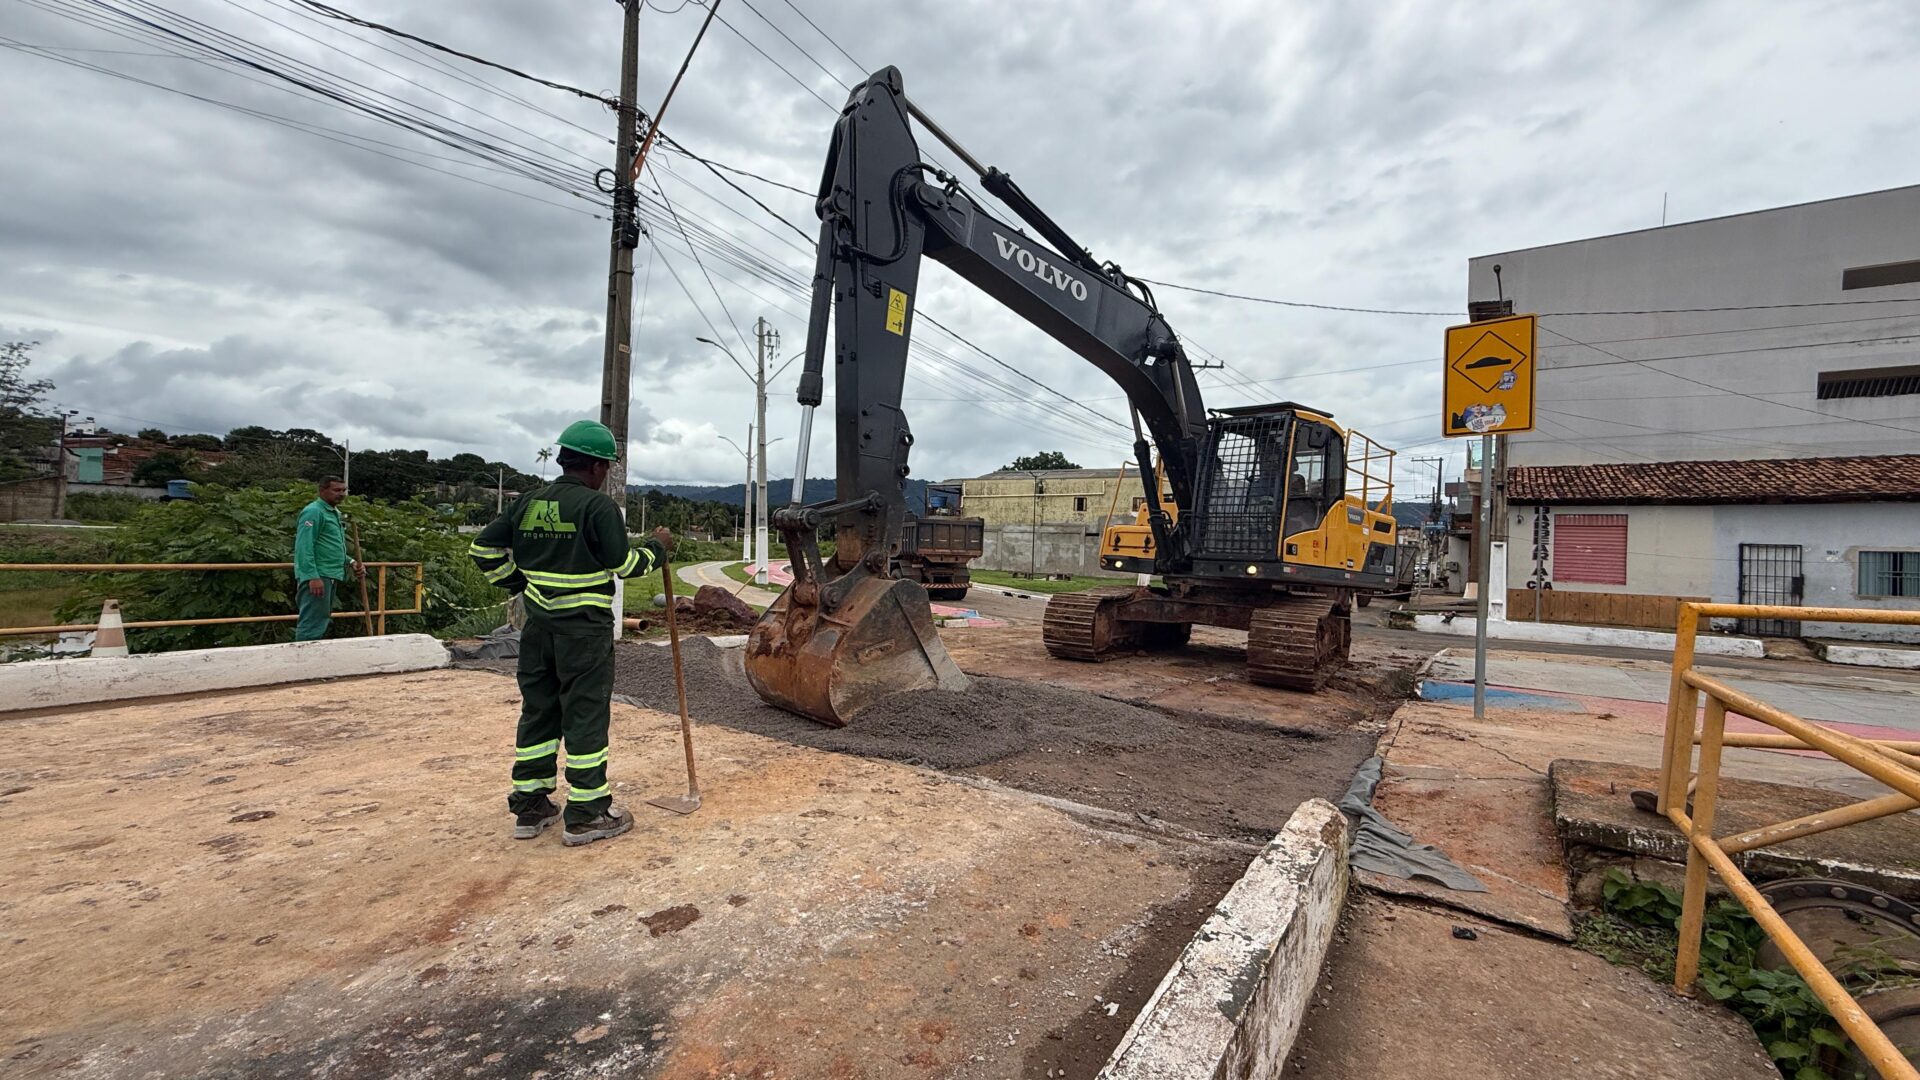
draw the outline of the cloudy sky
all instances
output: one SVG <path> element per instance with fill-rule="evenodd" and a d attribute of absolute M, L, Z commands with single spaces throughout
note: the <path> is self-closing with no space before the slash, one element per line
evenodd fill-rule
<path fill-rule="evenodd" d="M 1003 168 L 1094 254 L 1161 281 L 1324 304 L 1423 311 L 1460 311 L 1469 256 L 1632 229 L 1687 220 L 1913 183 L 1920 174 L 1920 112 L 1912 92 L 1920 8 L 1907 0 L 1826 3 L 1586 2 L 1528 4 L 848 0 L 725 0 L 664 127 L 694 152 L 775 181 L 812 189 L 844 88 L 873 66 L 899 65 L 911 96 L 983 160 Z M 117 428 L 222 431 L 241 424 L 314 427 L 359 446 L 470 450 L 527 466 L 567 420 L 597 413 L 608 229 L 589 177 L 611 158 L 611 115 L 598 104 L 322 17 L 295 0 L 0 0 L 0 146 L 0 338 L 40 340 L 36 372 L 58 383 L 57 400 Z M 782 361 L 803 347 L 805 298 L 779 278 L 810 275 L 810 245 L 687 157 L 660 153 L 657 182 L 702 256 L 662 217 L 637 255 L 632 471 L 634 481 L 733 482 L 743 462 L 718 436 L 745 437 L 752 388 L 706 335 L 745 359 L 756 316 L 783 332 Z M 1096 371 L 930 262 L 917 305 L 1001 362 L 1077 401 L 1069 405 L 924 322 L 907 392 L 918 476 L 971 476 L 1033 450 L 1061 449 L 1083 465 L 1116 465 L 1128 451 L 1119 392 Z M 1195 353 L 1226 362 L 1203 378 L 1210 406 L 1289 398 L 1321 407 L 1415 456 L 1437 453 L 1440 317 L 1325 312 L 1228 300 L 1160 288 L 1161 307 Z M 604 0 L 338 1 L 348 10 L 560 82 L 609 93 L 617 82 L 619 9 Z M 552 187 L 354 111 L 128 19 L 131 14 L 515 153 Z M 641 15 L 641 103 L 657 104 L 705 12 L 691 0 L 655 0 Z M 796 364 L 779 379 L 770 408 L 773 476 L 791 472 Z M 753 197 L 810 232 L 811 198 L 736 174 Z M 811 472 L 831 461 L 823 426 Z"/>

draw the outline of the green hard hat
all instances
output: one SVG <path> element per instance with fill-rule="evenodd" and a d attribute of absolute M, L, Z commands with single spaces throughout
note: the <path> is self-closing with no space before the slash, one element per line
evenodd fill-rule
<path fill-rule="evenodd" d="M 580 420 L 569 425 L 559 437 L 557 445 L 592 457 L 610 461 L 617 460 L 618 456 L 615 440 L 610 430 L 603 424 L 589 420 Z"/>

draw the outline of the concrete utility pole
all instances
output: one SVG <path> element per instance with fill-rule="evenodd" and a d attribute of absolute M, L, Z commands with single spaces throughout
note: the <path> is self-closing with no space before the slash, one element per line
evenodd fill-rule
<path fill-rule="evenodd" d="M 504 468 L 502 467 L 497 470 L 497 489 L 496 516 L 504 512 Z"/>
<path fill-rule="evenodd" d="M 347 493 L 351 494 L 351 460 L 350 441 L 343 439 L 342 446 L 343 469 L 342 474 L 342 484 Z"/>
<path fill-rule="evenodd" d="M 746 438 L 746 450 L 742 453 L 745 460 L 745 482 L 743 488 L 743 508 L 745 536 L 743 540 L 743 557 L 750 566 L 757 565 L 756 534 L 753 530 L 755 501 L 754 468 L 755 460 L 753 451 L 755 424 L 750 422 Z"/>
<path fill-rule="evenodd" d="M 631 340 L 633 253 L 640 235 L 633 181 L 637 117 L 637 74 L 638 20 L 641 0 L 619 0 L 623 13 L 620 103 L 617 110 L 616 159 L 612 179 L 613 210 L 600 420 L 613 434 L 617 457 L 609 471 L 604 490 L 613 498 L 624 520 L 626 510 L 627 450 L 631 372 Z M 615 578 L 613 636 L 619 639 L 625 621 L 617 614 L 624 610 L 624 580 Z"/>
<path fill-rule="evenodd" d="M 758 439 L 755 456 L 758 482 L 755 495 L 756 503 L 757 560 L 754 574 L 755 584 L 765 587 L 768 583 L 768 523 L 766 410 L 767 392 L 767 364 L 770 350 L 777 347 L 779 333 L 768 327 L 765 318 L 756 319 L 757 364 L 755 377 L 756 393 L 756 422 L 758 426 Z"/>

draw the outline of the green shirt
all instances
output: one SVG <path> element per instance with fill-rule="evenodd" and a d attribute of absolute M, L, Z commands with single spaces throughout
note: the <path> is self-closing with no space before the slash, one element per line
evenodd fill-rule
<path fill-rule="evenodd" d="M 549 485 L 519 497 L 477 536 L 468 552 L 491 583 L 524 594 L 528 616 L 556 627 L 612 632 L 614 579 L 646 574 L 660 565 L 665 552 L 651 539 L 631 551 L 619 509 L 610 497 L 565 474 Z"/>
<path fill-rule="evenodd" d="M 345 580 L 347 563 L 345 535 L 341 512 L 317 497 L 301 511 L 297 521 L 294 548 L 294 575 L 297 580 L 308 581 L 317 578 Z"/>

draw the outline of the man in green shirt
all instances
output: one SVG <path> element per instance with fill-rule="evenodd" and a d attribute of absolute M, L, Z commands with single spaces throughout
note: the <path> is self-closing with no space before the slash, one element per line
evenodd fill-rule
<path fill-rule="evenodd" d="M 671 532 L 663 527 L 638 548 L 629 550 L 624 520 L 616 503 L 601 491 L 618 450 L 611 432 L 598 422 L 578 421 L 561 434 L 557 460 L 564 473 L 552 483 L 519 497 L 475 538 L 469 553 L 490 582 L 522 595 L 526 613 L 516 672 L 523 699 L 508 806 L 515 817 L 515 839 L 535 839 L 563 812 L 547 797 L 558 785 L 559 754 L 564 741 L 568 797 L 562 841 L 571 847 L 617 836 L 633 827 L 629 812 L 612 804 L 607 772 L 610 701 L 614 679 L 613 646 L 615 579 L 647 574 L 666 561 L 673 544 Z"/>
<path fill-rule="evenodd" d="M 294 641 L 309 641 L 324 638 L 331 623 L 336 584 L 345 580 L 349 567 L 357 575 L 364 576 L 364 569 L 358 562 L 347 559 L 342 514 L 337 508 L 346 495 L 345 485 L 339 478 L 330 476 L 320 481 L 317 498 L 302 509 L 297 521 L 294 548 L 294 574 L 297 586 L 298 615 Z"/>

